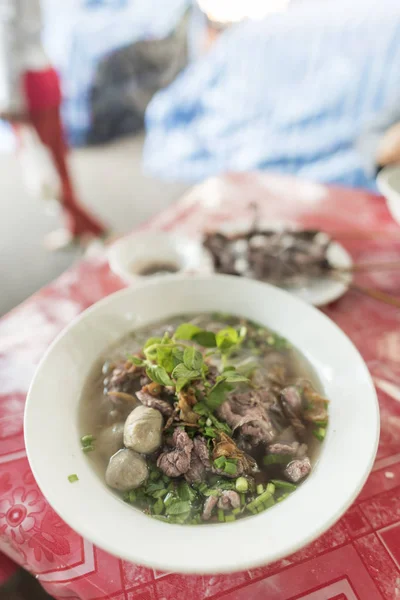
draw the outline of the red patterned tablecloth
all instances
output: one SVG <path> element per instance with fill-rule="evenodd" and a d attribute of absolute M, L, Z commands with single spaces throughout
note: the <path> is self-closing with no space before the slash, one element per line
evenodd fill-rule
<path fill-rule="evenodd" d="M 220 576 L 187 576 L 161 572 L 125 562 L 108 554 L 84 540 L 61 521 L 42 496 L 30 471 L 23 440 L 23 415 L 26 393 L 36 367 L 46 348 L 63 327 L 92 303 L 122 287 L 122 282 L 111 273 L 104 258 L 82 261 L 0 321 L 0 550 L 35 575 L 52 597 L 79 600 L 199 600 L 215 598 L 229 600 L 400 600 L 400 311 L 351 291 L 324 311 L 349 335 L 360 350 L 370 369 L 379 393 L 381 416 L 381 438 L 378 454 L 371 476 L 356 502 L 339 522 L 321 538 L 295 554 L 267 567 Z M 400 254 L 400 230 L 390 217 L 383 199 L 364 192 L 324 186 L 257 174 L 249 174 L 213 179 L 195 188 L 182 200 L 145 226 L 149 229 L 180 231 L 194 236 L 225 221 L 242 221 L 249 216 L 249 202 L 258 202 L 263 217 L 276 221 L 284 219 L 337 232 L 360 232 L 356 239 L 341 239 L 356 261 L 395 260 Z M 363 275 L 360 281 L 400 296 L 400 272 L 386 271 Z"/>

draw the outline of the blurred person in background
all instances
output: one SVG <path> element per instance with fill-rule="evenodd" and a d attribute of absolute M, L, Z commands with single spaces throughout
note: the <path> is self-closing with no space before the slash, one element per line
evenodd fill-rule
<path fill-rule="evenodd" d="M 372 177 L 376 176 L 379 171 L 386 166 L 400 164 L 400 104 L 393 106 L 382 113 L 376 120 L 369 123 L 365 128 L 359 138 L 357 144 L 358 149 L 363 159 L 365 169 Z"/>
<path fill-rule="evenodd" d="M 0 0 L 0 117 L 12 125 L 21 145 L 27 139 L 23 132 L 29 125 L 36 133 L 36 138 L 47 150 L 59 179 L 58 199 L 61 204 L 65 223 L 65 229 L 51 233 L 46 242 L 50 249 L 62 248 L 77 240 L 82 243 L 105 234 L 105 227 L 81 206 L 76 196 L 67 164 L 67 147 L 64 137 L 60 114 L 61 98 L 60 82 L 57 74 L 50 64 L 42 45 L 41 36 L 42 24 L 40 0 Z"/>

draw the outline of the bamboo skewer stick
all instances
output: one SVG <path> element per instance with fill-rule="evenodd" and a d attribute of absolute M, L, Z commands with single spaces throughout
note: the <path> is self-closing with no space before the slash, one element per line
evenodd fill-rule
<path fill-rule="evenodd" d="M 385 262 L 381 261 L 368 263 L 356 263 L 349 267 L 334 267 L 333 265 L 333 270 L 342 273 L 355 272 L 388 270 L 400 268 L 400 260 L 398 261 L 391 261 Z"/>
<path fill-rule="evenodd" d="M 386 304 L 400 308 L 400 297 L 396 297 L 376 289 L 371 288 L 367 287 L 351 282 L 346 279 L 344 274 L 336 273 L 332 273 L 332 276 L 336 279 L 343 282 L 345 284 L 351 289 L 367 296 L 374 299 L 382 302 Z"/>

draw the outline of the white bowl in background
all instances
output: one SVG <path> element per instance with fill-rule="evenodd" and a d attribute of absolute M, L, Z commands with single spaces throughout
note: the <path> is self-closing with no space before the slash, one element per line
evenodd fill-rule
<path fill-rule="evenodd" d="M 393 218 L 400 224 L 400 166 L 389 166 L 382 169 L 378 175 L 377 180 L 378 188 L 382 195 L 386 198 L 389 210 Z"/>
<path fill-rule="evenodd" d="M 375 390 L 367 368 L 359 353 L 342 331 L 322 313 L 278 288 L 248 279 L 225 276 L 166 277 L 148 281 L 113 294 L 87 310 L 56 339 L 39 365 L 28 395 L 25 414 L 25 438 L 29 462 L 40 488 L 56 512 L 76 531 L 110 553 L 131 561 L 163 570 L 198 573 L 236 571 L 275 561 L 297 550 L 322 534 L 335 523 L 355 499 L 363 485 L 373 464 L 379 436 L 379 413 Z M 190 526 L 168 524 L 149 517 L 125 503 L 104 484 L 81 449 L 78 421 L 78 409 L 84 383 L 95 361 L 113 343 L 131 330 L 182 313 L 197 313 L 218 311 L 250 318 L 274 329 L 300 349 L 313 366 L 330 401 L 330 423 L 319 459 L 308 479 L 285 501 L 260 514 L 231 523 Z M 77 474 L 80 480 L 73 484 L 68 481 L 69 474 Z"/>
<path fill-rule="evenodd" d="M 129 235 L 112 244 L 108 251 L 108 258 L 111 270 L 129 284 L 136 284 L 143 279 L 150 276 L 140 274 L 142 269 L 154 263 L 162 263 L 176 266 L 177 272 L 191 274 L 208 274 L 213 272 L 213 263 L 210 254 L 202 246 L 201 242 L 179 235 L 162 232 L 143 232 Z"/>

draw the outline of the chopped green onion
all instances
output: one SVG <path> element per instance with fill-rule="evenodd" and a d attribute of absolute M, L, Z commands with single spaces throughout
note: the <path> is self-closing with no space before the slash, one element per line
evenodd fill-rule
<path fill-rule="evenodd" d="M 234 509 L 233 508 L 232 513 L 233 515 L 237 515 L 241 513 L 241 509 L 242 508 L 238 507 Z"/>
<path fill-rule="evenodd" d="M 160 515 L 163 512 L 164 508 L 164 504 L 161 498 L 158 498 L 158 499 L 153 506 L 153 510 L 156 515 Z"/>
<path fill-rule="evenodd" d="M 272 496 L 269 492 L 265 491 L 254 500 L 247 505 L 247 509 L 251 510 L 253 509 L 256 510 L 271 498 Z"/>
<path fill-rule="evenodd" d="M 271 480 L 271 483 L 275 485 L 275 487 L 279 489 L 283 489 L 289 491 L 295 491 L 298 487 L 294 484 L 286 481 L 278 480 Z"/>
<path fill-rule="evenodd" d="M 232 522 L 236 520 L 235 515 L 233 514 L 229 515 L 226 515 L 225 518 L 225 522 Z"/>
<path fill-rule="evenodd" d="M 224 511 L 222 509 L 218 509 L 218 521 L 220 522 L 224 522 L 225 520 Z"/>
<path fill-rule="evenodd" d="M 258 484 L 256 488 L 256 491 L 258 495 L 262 494 L 264 492 L 264 488 L 262 484 Z"/>
<path fill-rule="evenodd" d="M 271 493 L 273 495 L 275 492 L 275 485 L 271 482 L 270 481 L 267 485 L 266 490 L 267 491 Z"/>
<path fill-rule="evenodd" d="M 289 493 L 285 493 L 280 496 L 277 500 L 277 502 L 280 502 L 285 499 L 290 495 L 290 491 Z"/>
<path fill-rule="evenodd" d="M 206 427 L 203 431 L 203 434 L 205 437 L 214 438 L 217 436 L 216 430 L 210 427 Z"/>
<path fill-rule="evenodd" d="M 274 497 L 271 495 L 269 498 L 263 501 L 262 505 L 264 509 L 267 509 L 273 506 L 275 503 Z"/>
<path fill-rule="evenodd" d="M 95 438 L 91 435 L 86 435 L 81 438 L 81 442 L 83 447 L 91 446 L 95 440 Z"/>
<path fill-rule="evenodd" d="M 263 464 L 267 466 L 269 465 L 280 464 L 287 464 L 292 460 L 292 456 L 290 455 L 276 454 L 270 454 L 263 457 Z"/>
<path fill-rule="evenodd" d="M 211 489 L 206 489 L 203 493 L 206 497 L 213 496 L 219 496 L 220 494 L 220 490 L 216 489 L 215 489 L 209 488 Z"/>
<path fill-rule="evenodd" d="M 86 453 L 91 452 L 95 450 L 95 447 L 92 445 L 88 445 L 90 446 L 86 446 L 82 447 L 82 451 Z"/>
<path fill-rule="evenodd" d="M 248 482 L 246 478 L 244 477 L 239 477 L 236 481 L 235 486 L 237 491 L 240 492 L 247 492 L 248 490 Z"/>
<path fill-rule="evenodd" d="M 246 497 L 245 493 L 240 493 L 241 505 L 241 506 L 245 506 L 246 502 Z"/>
<path fill-rule="evenodd" d="M 170 491 L 164 499 L 164 503 L 166 507 L 167 507 L 176 500 L 176 498 L 171 491 Z"/>
<path fill-rule="evenodd" d="M 313 432 L 314 437 L 315 437 L 321 442 L 325 439 L 326 433 L 326 429 L 322 427 L 320 427 L 313 430 Z"/>
<path fill-rule="evenodd" d="M 237 467 L 235 463 L 230 460 L 227 460 L 224 466 L 224 472 L 231 475 L 235 475 L 237 472 Z"/>
<path fill-rule="evenodd" d="M 221 456 L 214 460 L 214 465 L 219 469 L 223 469 L 225 465 L 226 461 L 226 460 L 225 456 Z"/>
<path fill-rule="evenodd" d="M 72 474 L 68 476 L 68 479 L 70 483 L 73 483 L 78 481 L 79 479 L 77 475 L 76 474 Z"/>

